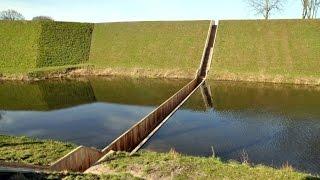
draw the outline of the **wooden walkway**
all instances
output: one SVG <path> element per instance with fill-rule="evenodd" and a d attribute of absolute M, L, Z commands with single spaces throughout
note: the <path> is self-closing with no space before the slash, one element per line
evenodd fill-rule
<path fill-rule="evenodd" d="M 148 140 L 181 106 L 204 82 L 210 67 L 213 51 L 217 26 L 211 21 L 200 65 L 195 78 L 185 86 L 145 117 L 116 139 L 114 141 L 101 151 L 97 150 L 97 149 L 80 146 L 50 166 L 40 167 L 36 167 L 39 169 L 57 171 L 63 171 L 63 170 L 83 172 L 104 157 L 109 151 L 124 151 L 134 153 L 140 149 Z M 209 98 L 206 103 L 209 107 L 213 105 Z M 208 89 L 202 88 L 203 94 L 208 94 Z"/>

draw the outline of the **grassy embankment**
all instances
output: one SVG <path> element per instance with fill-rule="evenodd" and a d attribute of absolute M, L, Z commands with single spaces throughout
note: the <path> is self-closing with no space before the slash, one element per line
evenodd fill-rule
<path fill-rule="evenodd" d="M 222 80 L 256 81 L 263 82 L 290 83 L 305 84 L 320 84 L 320 20 L 271 20 L 267 21 L 261 20 L 251 21 L 220 21 L 219 24 L 212 65 L 209 75 L 209 79 Z"/>
<path fill-rule="evenodd" d="M 185 77 L 194 77 L 197 69 L 199 67 L 203 49 L 209 26 L 209 21 L 182 21 L 180 22 L 143 22 L 121 23 L 95 24 L 95 28 L 93 34 L 89 62 L 99 69 L 106 69 L 107 74 L 115 74 L 135 76 L 136 75 L 140 76 Z"/>
<path fill-rule="evenodd" d="M 15 162 L 31 164 L 36 165 L 48 165 L 52 163 L 62 157 L 77 146 L 73 144 L 55 141 L 47 140 L 40 140 L 24 137 L 16 137 L 12 136 L 0 135 L 0 161 L 11 162 Z"/>
<path fill-rule="evenodd" d="M 209 21 L 152 22 L 113 23 L 101 24 L 92 24 L 49 22 L 12 22 L 0 21 L 0 35 L 2 40 L 0 44 L 0 75 L 26 75 L 32 78 L 57 76 L 67 74 L 74 67 L 86 70 L 72 71 L 74 75 L 116 75 L 162 77 L 193 77 L 199 65 L 208 27 Z M 251 21 L 220 21 L 212 66 L 209 75 L 209 79 L 290 83 L 305 84 L 320 84 L 320 73 L 318 69 L 320 65 L 320 20 L 253 20 Z"/>
<path fill-rule="evenodd" d="M 20 21 L 14 22 L 4 21 L 0 21 L 0 38 L 3 39 L 0 43 L 0 75 L 10 79 L 27 79 L 27 77 L 33 79 L 41 77 L 50 77 L 68 74 L 70 70 L 76 75 L 121 75 L 159 77 L 193 77 L 199 65 L 206 36 L 210 21 L 153 22 L 111 23 L 98 24 L 76 23 L 48 22 L 38 22 Z M 73 71 L 74 68 L 83 70 Z"/>
<path fill-rule="evenodd" d="M 110 156 L 106 162 L 95 167 L 91 168 L 89 172 L 98 174 L 109 173 L 129 173 L 136 177 L 151 179 L 271 179 L 304 179 L 312 176 L 294 171 L 291 167 L 284 167 L 278 170 L 261 165 L 253 167 L 246 163 L 230 162 L 225 162 L 213 157 L 205 158 L 207 157 L 197 157 L 181 155 L 175 152 L 163 153 L 159 153 L 143 151 L 133 156 L 129 156 L 124 153 L 117 153 L 113 156 Z"/>

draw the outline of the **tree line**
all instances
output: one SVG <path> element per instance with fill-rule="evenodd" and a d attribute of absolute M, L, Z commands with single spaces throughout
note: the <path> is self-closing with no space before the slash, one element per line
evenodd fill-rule
<path fill-rule="evenodd" d="M 278 13 L 283 10 L 286 4 L 286 0 L 245 0 L 249 7 L 250 8 L 255 12 L 255 15 L 260 15 L 264 17 L 264 19 L 269 19 L 272 14 Z M 320 6 L 320 0 L 299 0 L 301 1 L 302 13 L 302 19 L 316 19 L 317 17 L 318 10 Z M 23 20 L 25 19 L 23 15 L 15 10 L 9 9 L 10 10 L 1 11 L 0 14 L 0 20 Z M 52 18 L 48 16 L 37 16 L 32 19 L 33 20 L 48 20 L 53 21 L 53 18 Z"/>
<path fill-rule="evenodd" d="M 264 19 L 269 19 L 272 14 L 278 13 L 283 10 L 287 2 L 286 0 L 245 0 L 249 7 L 250 8 L 255 12 L 255 15 L 260 15 L 264 17 Z M 320 0 L 299 0 L 301 1 L 302 9 L 302 19 L 316 19 L 317 17 L 318 10 L 320 6 Z"/>
<path fill-rule="evenodd" d="M 9 9 L 8 10 L 2 11 L 0 13 L 0 20 L 9 20 L 13 21 L 16 20 L 25 20 L 24 16 L 20 13 L 15 10 Z M 53 18 L 52 18 L 48 16 L 36 16 L 31 19 L 33 20 L 43 20 L 54 21 Z"/>

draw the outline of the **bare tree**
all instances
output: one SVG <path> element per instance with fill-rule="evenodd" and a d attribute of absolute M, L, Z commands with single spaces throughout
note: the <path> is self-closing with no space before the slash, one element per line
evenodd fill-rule
<path fill-rule="evenodd" d="M 309 18 L 307 19 L 313 19 L 317 18 L 318 8 L 319 10 L 320 4 L 320 0 L 301 0 L 303 9 L 302 16 L 303 19 Z"/>
<path fill-rule="evenodd" d="M 277 12 L 282 11 L 282 9 L 286 1 L 284 0 L 247 0 L 248 5 L 255 11 L 256 15 L 264 15 L 262 16 L 266 19 L 269 19 L 271 14 L 275 13 L 273 12 Z"/>
<path fill-rule="evenodd" d="M 301 0 L 303 8 L 302 17 L 304 19 L 306 19 L 308 14 L 309 4 L 309 0 Z"/>
<path fill-rule="evenodd" d="M 20 13 L 14 10 L 10 9 L 3 11 L 0 12 L 0 20 L 23 20 L 25 19 L 23 15 Z"/>
<path fill-rule="evenodd" d="M 35 18 L 34 16 L 32 20 L 37 21 L 54 21 L 54 19 L 52 17 L 48 16 L 35 16 Z"/>

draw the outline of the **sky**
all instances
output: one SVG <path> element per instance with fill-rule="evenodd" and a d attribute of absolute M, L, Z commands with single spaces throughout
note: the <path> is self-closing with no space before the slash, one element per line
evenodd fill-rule
<path fill-rule="evenodd" d="M 33 16 L 44 15 L 49 16 L 58 21 L 94 22 L 108 22 L 131 21 L 144 21 L 167 20 L 189 20 L 210 19 L 214 20 L 233 19 L 258 19 L 262 18 L 251 11 L 245 0 L 0 0 L 0 10 L 13 9 L 18 11 L 23 14 L 26 19 L 30 20 Z M 286 0 L 286 6 L 282 12 L 272 15 L 271 18 L 280 19 L 286 19 L 301 18 L 302 11 L 301 8 L 301 0 Z"/>

